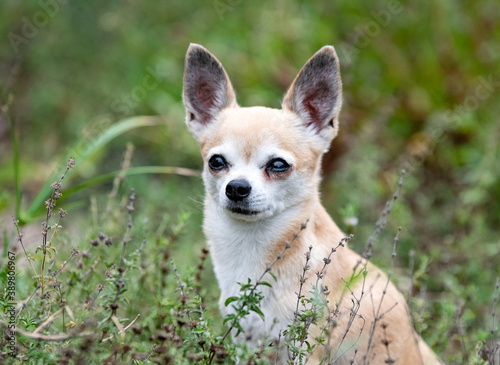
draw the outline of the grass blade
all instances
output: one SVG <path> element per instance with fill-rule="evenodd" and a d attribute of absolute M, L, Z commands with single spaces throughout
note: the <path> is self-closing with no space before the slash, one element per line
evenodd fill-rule
<path fill-rule="evenodd" d="M 25 214 L 21 214 L 21 222 L 26 222 L 33 218 L 43 205 L 45 200 L 49 196 L 51 189 L 50 185 L 56 180 L 61 170 L 61 166 L 65 166 L 70 157 L 76 159 L 75 168 L 87 159 L 95 152 L 107 144 L 113 139 L 126 132 L 137 128 L 155 126 L 163 124 L 161 118 L 148 116 L 138 116 L 119 121 L 102 131 L 95 139 L 91 140 L 80 139 L 70 148 L 56 168 L 53 173 L 45 183 L 27 210 Z"/>
<path fill-rule="evenodd" d="M 194 177 L 201 177 L 201 172 L 197 170 L 192 169 L 168 166 L 142 166 L 138 167 L 130 167 L 124 176 L 129 176 L 145 174 L 170 174 Z M 122 170 L 116 170 L 116 171 L 105 174 L 89 179 L 78 185 L 65 190 L 63 199 L 68 197 L 77 192 L 104 182 L 113 180 L 120 172 Z"/>

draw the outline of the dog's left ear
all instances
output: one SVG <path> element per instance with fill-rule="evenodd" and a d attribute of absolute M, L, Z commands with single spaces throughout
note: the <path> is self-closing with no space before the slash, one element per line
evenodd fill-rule
<path fill-rule="evenodd" d="M 334 49 L 332 46 L 324 46 L 314 55 L 308 61 L 301 70 L 289 89 L 283 100 L 283 108 L 296 113 L 302 120 L 306 128 L 315 134 L 323 137 L 328 145 L 338 132 L 338 116 L 340 111 L 342 100 L 342 88 L 338 58 Z"/>

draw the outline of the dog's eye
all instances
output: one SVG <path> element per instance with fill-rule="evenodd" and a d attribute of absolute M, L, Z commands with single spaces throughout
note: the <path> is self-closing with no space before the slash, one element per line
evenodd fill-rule
<path fill-rule="evenodd" d="M 211 157 L 209 161 L 209 167 L 214 170 L 221 170 L 227 167 L 227 163 L 225 159 L 220 155 L 215 155 Z"/>
<path fill-rule="evenodd" d="M 275 158 L 268 162 L 266 166 L 266 169 L 271 172 L 282 172 L 287 171 L 290 167 L 290 165 L 284 160 L 280 158 Z"/>

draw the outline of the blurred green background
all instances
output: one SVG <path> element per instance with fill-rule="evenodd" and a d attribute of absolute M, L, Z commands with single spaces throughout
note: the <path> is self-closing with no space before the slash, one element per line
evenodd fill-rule
<path fill-rule="evenodd" d="M 500 273 L 500 154 L 498 144 L 500 137 L 500 4 L 496 1 L 315 1 L 261 1 L 221 0 L 198 2 L 179 1 L 97 0 L 80 1 L 54 0 L 30 1 L 1 0 L 0 7 L 0 81 L 2 105 L 12 121 L 0 119 L 0 219 L 7 228 L 15 208 L 14 152 L 10 129 L 19 140 L 19 166 L 22 196 L 21 207 L 25 211 L 72 144 L 83 141 L 91 143 L 102 130 L 125 118 L 137 115 L 162 116 L 162 125 L 135 129 L 119 136 L 78 166 L 64 185 L 68 189 L 96 176 L 119 169 L 127 141 L 135 144 L 132 166 L 178 166 L 201 170 L 202 166 L 197 144 L 185 128 L 181 94 L 184 56 L 190 42 L 200 43 L 214 53 L 225 66 L 242 106 L 263 105 L 278 108 L 285 91 L 306 60 L 325 43 L 334 45 L 340 58 L 344 95 L 340 132 L 324 162 L 323 200 L 328 211 L 344 230 L 356 234 L 352 247 L 361 252 L 387 199 L 393 194 L 402 167 L 408 172 L 387 228 L 375 248 L 374 262 L 388 268 L 393 237 L 399 225 L 402 229 L 395 280 L 402 289 L 408 288 L 409 251 L 415 250 L 415 270 L 418 274 L 414 295 L 422 297 L 434 321 L 423 320 L 419 329 L 440 353 L 454 354 L 456 330 L 443 339 L 439 326 L 456 327 L 456 311 L 464 307 L 463 326 L 484 338 L 496 278 Z M 177 216 L 181 211 L 190 213 L 189 229 L 178 249 L 178 265 L 188 267 L 204 244 L 201 231 L 203 188 L 200 178 L 171 175 L 139 175 L 127 177 L 122 190 L 135 187 L 142 214 L 156 227 L 166 215 Z M 76 193 L 65 202 L 71 214 L 84 216 L 90 213 L 89 200 L 93 196 L 99 203 L 111 188 L 109 181 Z"/>

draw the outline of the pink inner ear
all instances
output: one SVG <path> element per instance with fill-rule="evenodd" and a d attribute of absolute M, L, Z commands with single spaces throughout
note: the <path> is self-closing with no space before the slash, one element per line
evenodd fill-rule
<path fill-rule="evenodd" d="M 329 97 L 330 88 L 324 82 L 320 82 L 316 87 L 307 94 L 302 101 L 302 107 L 307 115 L 307 126 L 313 125 L 318 133 L 323 128 L 328 121 L 324 119 L 328 118 L 332 105 L 328 105 L 333 102 Z"/>
<path fill-rule="evenodd" d="M 201 82 L 197 84 L 194 92 L 195 96 L 195 108 L 199 113 L 199 121 L 204 125 L 209 123 L 213 116 L 213 109 L 217 104 L 216 96 L 215 91 L 207 82 Z"/>
<path fill-rule="evenodd" d="M 313 98 L 308 98 L 310 99 L 305 99 L 303 102 L 303 106 L 308 116 L 307 125 L 314 125 L 318 124 L 318 122 L 320 115 L 320 106 L 318 102 Z"/>
<path fill-rule="evenodd" d="M 203 82 L 199 84 L 198 85 L 195 92 L 196 97 L 200 105 L 203 109 L 208 110 L 214 106 L 215 106 L 216 102 L 215 93 L 213 89 L 205 82 Z"/>

